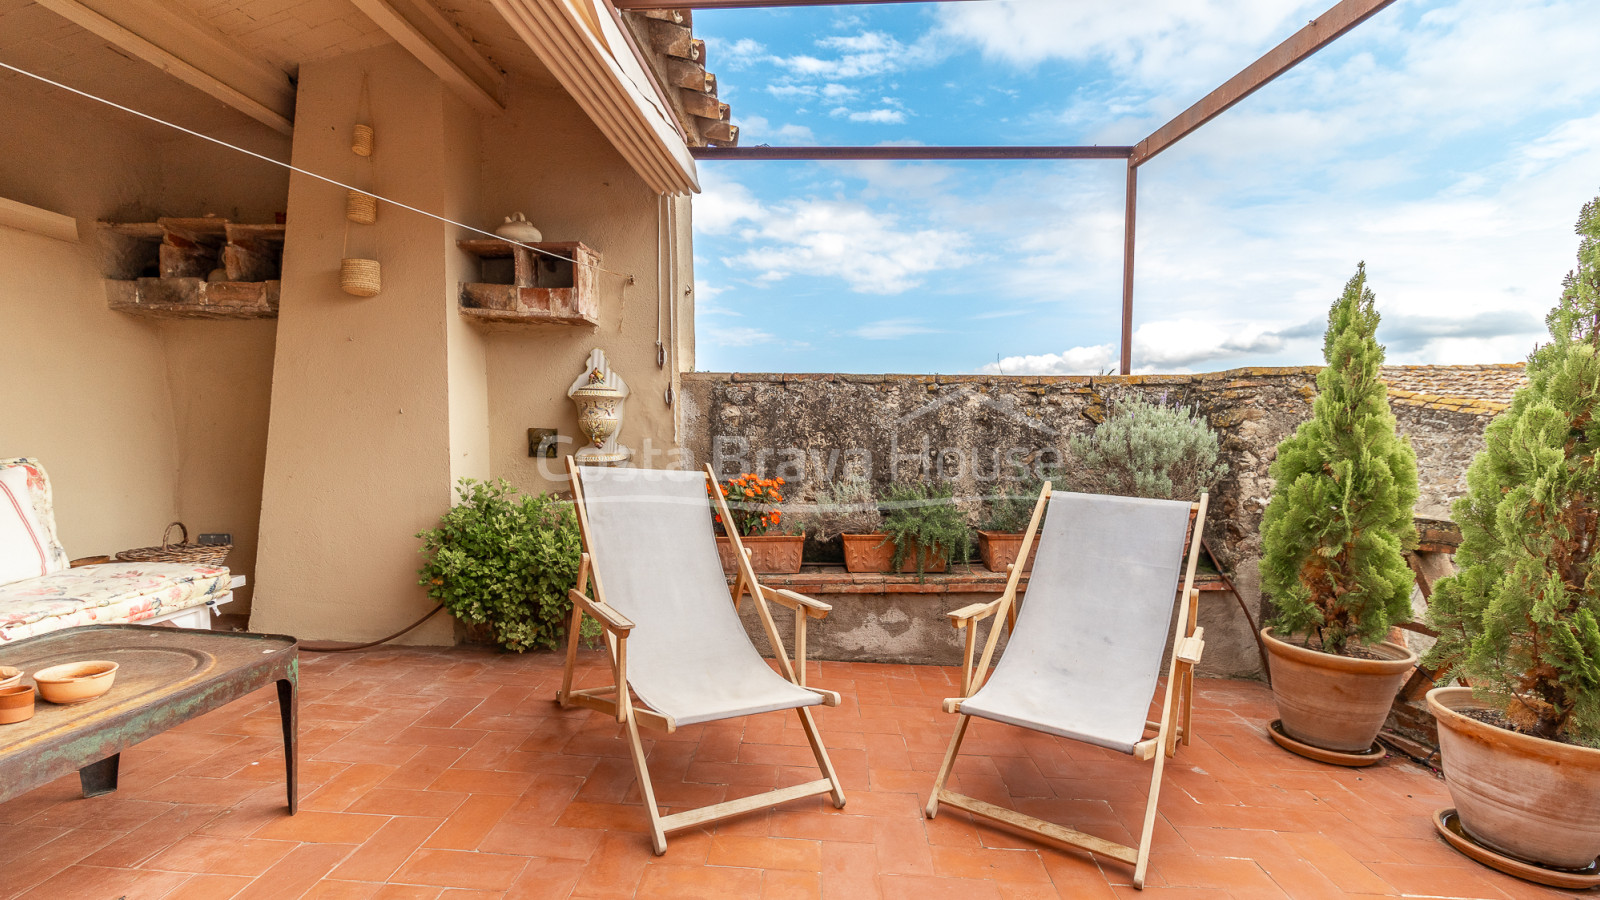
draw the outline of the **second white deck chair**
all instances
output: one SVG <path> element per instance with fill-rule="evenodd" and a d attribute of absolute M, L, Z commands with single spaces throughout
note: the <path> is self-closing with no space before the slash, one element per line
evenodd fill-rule
<path fill-rule="evenodd" d="M 1018 561 L 1025 559 L 1037 533 L 1039 544 L 1024 603 L 1015 603 L 1021 568 L 1014 565 L 1001 598 L 950 613 L 954 625 L 967 631 L 962 698 L 945 700 L 944 709 L 961 715 L 924 812 L 933 819 L 941 803 L 1134 865 L 1134 887 L 1143 889 L 1165 757 L 1173 753 L 1178 734 L 1188 743 L 1193 670 L 1203 649 L 1202 630 L 1195 626 L 1197 593 L 1192 586 L 1207 502 L 1204 494 L 1198 503 L 1054 492 L 1046 482 L 1027 529 Z M 1131 848 L 951 791 L 944 788 L 972 715 L 1076 740 L 1155 762 L 1139 844 Z M 1161 719 L 1148 720 L 1176 603 L 1179 607 Z M 1014 611 L 1016 616 L 1009 643 L 991 677 L 986 678 L 1002 624 Z M 994 616 L 979 664 L 973 666 L 974 634 L 978 620 Z M 1195 523 L 1185 565 L 1185 539 L 1192 511 Z"/>
<path fill-rule="evenodd" d="M 717 484 L 709 472 L 578 467 L 568 460 L 584 552 L 574 602 L 560 702 L 605 711 L 625 727 L 657 854 L 665 853 L 667 833 L 816 794 L 831 793 L 835 807 L 844 807 L 845 796 L 807 707 L 839 704 L 839 694 L 805 686 L 805 622 L 826 615 L 832 607 L 793 592 L 765 589 L 759 584 L 737 534 L 731 534 L 740 566 L 732 597 L 719 562 L 707 489 Z M 638 730 L 640 722 L 672 733 L 679 726 L 789 709 L 796 710 L 824 779 L 665 816 L 656 803 Z M 613 685 L 574 691 L 572 681 L 580 623 L 586 613 L 603 626 L 613 662 Z M 752 644 L 737 613 L 738 600 L 748 588 L 782 673 L 774 672 Z M 791 666 L 775 627 L 768 600 L 794 610 L 796 658 Z M 722 521 L 733 521 L 718 491 Z"/>

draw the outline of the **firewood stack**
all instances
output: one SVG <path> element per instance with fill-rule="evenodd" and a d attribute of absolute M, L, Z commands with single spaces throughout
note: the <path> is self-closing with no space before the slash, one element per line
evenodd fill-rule
<path fill-rule="evenodd" d="M 737 147 L 739 128 L 731 123 L 729 105 L 717 99 L 717 76 L 706 71 L 706 49 L 704 41 L 694 38 L 692 30 L 692 11 L 688 9 L 630 11 L 623 14 L 633 32 L 658 80 L 667 90 L 669 100 L 691 146 Z"/>

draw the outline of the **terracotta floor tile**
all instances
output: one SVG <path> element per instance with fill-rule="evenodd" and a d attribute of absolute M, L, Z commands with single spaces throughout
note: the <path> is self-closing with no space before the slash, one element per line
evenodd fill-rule
<path fill-rule="evenodd" d="M 533 858 L 528 861 L 528 866 L 505 894 L 506 900 L 559 900 L 570 896 L 585 866 L 583 862 L 575 860 Z"/>
<path fill-rule="evenodd" d="M 388 879 L 441 824 L 440 819 L 396 817 L 383 826 L 372 838 L 334 870 L 331 877 L 343 880 L 383 882 Z"/>
<path fill-rule="evenodd" d="M 467 850 L 477 849 L 484 839 L 516 803 L 516 797 L 494 794 L 471 795 L 424 844 L 432 848 Z"/>
<path fill-rule="evenodd" d="M 527 861 L 525 857 L 475 852 L 424 848 L 417 851 L 390 879 L 394 882 L 503 891 L 509 888 L 526 867 Z"/>
<path fill-rule="evenodd" d="M 884 900 L 983 900 L 1000 897 L 999 887 L 992 882 L 980 880 L 943 877 L 885 874 L 882 878 Z"/>
<path fill-rule="evenodd" d="M 122 900 L 153 900 L 167 896 L 187 879 L 187 875 L 177 873 L 120 869 L 75 865 L 67 868 L 22 895 L 23 900 L 101 900 L 112 897 Z"/>
<path fill-rule="evenodd" d="M 257 876 L 287 856 L 297 845 L 291 842 L 254 839 L 228 839 L 196 834 L 189 836 L 151 859 L 144 866 L 154 869 L 204 874 L 219 874 Z"/>
<path fill-rule="evenodd" d="M 252 884 L 237 896 L 237 900 L 274 900 L 280 898 L 297 897 L 311 889 L 341 861 L 346 858 L 356 849 L 354 845 L 324 843 L 300 845 L 287 856 L 258 877 Z"/>
<path fill-rule="evenodd" d="M 191 875 L 176 890 L 166 896 L 162 900 L 230 900 L 251 884 L 253 879 L 243 876 L 211 875 Z M 352 897 L 346 900 L 364 900 L 364 897 Z"/>
<path fill-rule="evenodd" d="M 960 679 L 954 668 L 842 663 L 813 665 L 815 684 L 846 692 L 841 707 L 813 711 L 849 796 L 843 811 L 816 796 L 672 834 L 666 856 L 653 856 L 632 763 L 615 721 L 550 702 L 560 678 L 559 654 L 505 656 L 477 649 L 385 649 L 302 660 L 302 814 L 285 816 L 274 694 L 265 690 L 126 752 L 122 792 L 86 801 L 71 777 L 0 805 L 0 900 L 28 897 L 309 897 L 321 900 L 461 900 L 596 897 L 1015 898 L 1249 898 L 1428 895 L 1536 900 L 1558 895 L 1481 868 L 1435 838 L 1428 816 L 1450 800 L 1435 774 L 1396 758 L 1360 771 L 1323 766 L 1277 749 L 1263 730 L 1275 713 L 1269 689 L 1257 683 L 1201 681 L 1196 736 L 1167 767 L 1147 891 L 1131 892 L 1132 867 L 1043 841 L 947 807 L 929 821 L 921 810 L 955 720 L 936 709 Z M 1129 842 L 1142 821 L 1149 766 L 1111 751 L 996 723 L 975 721 L 954 770 L 951 788 L 1116 841 Z M 644 733 L 653 781 L 665 813 L 755 794 L 818 777 L 805 737 L 792 712 Z M 583 652 L 580 686 L 606 682 L 605 654 Z"/>
<path fill-rule="evenodd" d="M 710 900 L 714 898 L 745 898 L 760 897 L 762 873 L 759 869 L 710 866 L 690 866 L 667 864 L 654 864 L 646 868 L 638 889 L 638 897 L 666 900 Z"/>
<path fill-rule="evenodd" d="M 387 788 L 373 788 L 344 808 L 349 812 L 374 814 L 384 816 L 408 816 L 432 818 L 443 818 L 455 813 L 469 797 L 464 793 L 424 790 L 399 790 Z"/>
<path fill-rule="evenodd" d="M 297 815 L 279 817 L 253 833 L 252 837 L 263 839 L 338 844 L 362 844 L 390 820 L 386 816 L 310 811 L 300 811 Z"/>

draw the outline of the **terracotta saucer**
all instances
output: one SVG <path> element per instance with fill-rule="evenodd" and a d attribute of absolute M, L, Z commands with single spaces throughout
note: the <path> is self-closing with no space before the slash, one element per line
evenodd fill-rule
<path fill-rule="evenodd" d="M 1440 835 L 1455 849 L 1476 862 L 1510 875 L 1543 885 L 1565 889 L 1583 890 L 1600 886 L 1600 859 L 1581 870 L 1556 869 L 1542 866 L 1506 855 L 1481 845 L 1462 828 L 1455 808 L 1445 808 L 1436 812 L 1433 817 L 1434 826 Z"/>
<path fill-rule="evenodd" d="M 1319 748 L 1296 740 L 1282 731 L 1281 720 L 1274 720 L 1267 726 L 1270 738 L 1281 747 L 1303 757 L 1324 763 L 1349 767 L 1362 767 L 1374 764 L 1385 758 L 1386 751 L 1381 744 L 1374 742 L 1371 749 L 1364 753 L 1350 753 Z"/>

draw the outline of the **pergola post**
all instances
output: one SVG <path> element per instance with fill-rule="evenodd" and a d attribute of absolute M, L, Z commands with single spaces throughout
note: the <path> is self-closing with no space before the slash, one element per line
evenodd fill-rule
<path fill-rule="evenodd" d="M 1125 205 L 1125 226 L 1123 260 L 1122 299 L 1120 338 L 1120 375 L 1131 375 L 1133 314 L 1133 290 L 1137 195 L 1137 165 L 1130 159 L 1127 166 Z"/>

